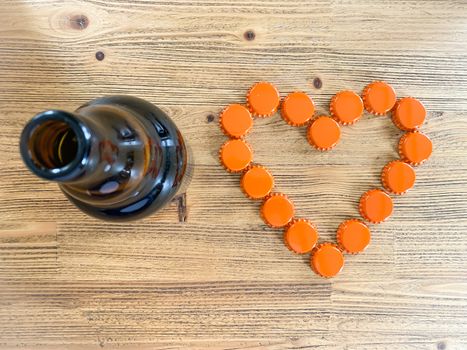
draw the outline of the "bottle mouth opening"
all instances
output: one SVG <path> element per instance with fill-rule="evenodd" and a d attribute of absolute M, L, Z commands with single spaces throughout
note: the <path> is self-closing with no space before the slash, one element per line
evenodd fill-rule
<path fill-rule="evenodd" d="M 85 135 L 83 131 L 84 126 L 71 114 L 60 111 L 49 111 L 38 115 L 31 120 L 26 126 L 21 137 L 20 145 L 21 153 L 26 164 L 35 173 L 39 176 L 49 179 L 56 179 L 70 174 L 78 169 L 84 160 L 85 150 Z"/>
<path fill-rule="evenodd" d="M 29 141 L 29 148 L 32 160 L 42 168 L 51 170 L 65 167 L 71 163 L 76 159 L 78 147 L 77 135 L 67 122 L 56 120 L 49 120 L 40 125 L 32 131 Z"/>

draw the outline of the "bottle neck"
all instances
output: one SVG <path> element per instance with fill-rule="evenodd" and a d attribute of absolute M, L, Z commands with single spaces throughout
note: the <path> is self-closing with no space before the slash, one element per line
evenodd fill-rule
<path fill-rule="evenodd" d="M 74 181 L 81 178 L 88 172 L 91 165 L 90 155 L 91 153 L 93 133 L 91 129 L 75 114 L 58 110 L 50 110 L 37 115 L 27 124 L 22 133 L 20 141 L 20 150 L 23 160 L 32 172 L 38 176 L 47 180 L 62 182 Z"/>
<path fill-rule="evenodd" d="M 99 197 L 103 205 L 120 200 L 136 191 L 143 177 L 156 179 L 160 174 L 165 158 L 159 145 L 160 139 L 155 136 L 151 138 L 147 133 L 149 127 L 142 124 L 135 116 L 124 109 L 110 105 L 83 106 L 74 113 L 52 110 L 38 114 L 26 125 L 21 136 L 20 145 L 21 153 L 26 164 L 34 174 L 47 180 L 59 182 L 63 191 L 75 198 L 85 201 L 92 197 Z"/>

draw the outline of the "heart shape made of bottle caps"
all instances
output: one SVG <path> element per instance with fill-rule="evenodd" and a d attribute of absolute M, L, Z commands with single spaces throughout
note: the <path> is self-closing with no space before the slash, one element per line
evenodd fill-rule
<path fill-rule="evenodd" d="M 370 230 L 365 221 L 375 224 L 381 223 L 391 215 L 393 210 L 393 203 L 390 195 L 401 195 L 414 186 L 416 175 L 413 167 L 421 164 L 429 158 L 432 152 L 432 143 L 428 137 L 419 131 L 419 127 L 424 123 L 426 111 L 422 103 L 413 97 L 405 97 L 397 100 L 395 90 L 384 81 L 374 81 L 365 87 L 361 97 L 353 91 L 341 91 L 332 97 L 328 115 L 315 116 L 315 106 L 311 98 L 305 93 L 300 91 L 292 92 L 281 101 L 280 94 L 273 84 L 266 82 L 260 82 L 253 85 L 247 93 L 246 105 L 232 104 L 228 106 L 221 112 L 219 120 L 221 129 L 230 139 L 223 144 L 219 153 L 221 163 L 228 172 L 241 173 L 241 188 L 247 197 L 254 200 L 262 200 L 261 215 L 266 224 L 273 228 L 284 228 L 284 244 L 292 251 L 299 254 L 311 253 L 310 266 L 318 275 L 328 278 L 337 275 L 344 267 L 344 253 L 355 254 L 364 251 L 370 241 Z M 307 141 L 319 151 L 330 151 L 339 142 L 341 125 L 352 125 L 360 119 L 365 108 L 371 114 L 384 115 L 391 111 L 394 124 L 400 129 L 406 132 L 399 140 L 399 158 L 386 164 L 381 173 L 382 188 L 370 189 L 361 196 L 359 204 L 359 212 L 363 219 L 357 218 L 346 220 L 339 225 L 336 236 L 337 243 L 325 242 L 318 244 L 319 234 L 314 224 L 309 220 L 295 217 L 294 203 L 284 194 L 273 191 L 274 179 L 271 173 L 265 167 L 253 162 L 253 152 L 251 146 L 245 141 L 245 137 L 253 127 L 253 117 L 262 118 L 270 117 L 280 108 L 282 118 L 290 125 L 296 127 L 307 126 Z"/>

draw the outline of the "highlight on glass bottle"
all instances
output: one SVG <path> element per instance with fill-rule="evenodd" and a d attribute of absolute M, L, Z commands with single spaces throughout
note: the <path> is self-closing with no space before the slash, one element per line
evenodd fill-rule
<path fill-rule="evenodd" d="M 22 133 L 20 141 L 20 151 L 25 164 L 35 175 L 46 180 L 57 182 L 68 199 L 87 214 L 106 220 L 129 220 L 141 218 L 154 212 L 168 204 L 176 194 L 185 191 L 190 178 L 191 168 L 186 144 L 180 132 L 172 120 L 161 110 L 145 100 L 128 96 L 113 96 L 96 99 L 82 106 L 72 113 L 59 110 L 51 110 L 38 114 L 27 123 Z"/>

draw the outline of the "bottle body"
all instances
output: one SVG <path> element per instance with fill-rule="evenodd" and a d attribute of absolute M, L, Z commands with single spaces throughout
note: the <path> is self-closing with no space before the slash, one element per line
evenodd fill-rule
<path fill-rule="evenodd" d="M 174 123 L 165 113 L 149 102 L 131 96 L 111 96 L 94 100 L 80 107 L 73 113 L 58 111 L 49 111 L 36 115 L 24 128 L 20 142 L 20 148 L 23 159 L 31 171 L 42 178 L 58 182 L 60 187 L 71 202 L 88 214 L 104 220 L 129 220 L 141 218 L 158 210 L 170 202 L 177 192 L 183 191 L 189 179 L 189 162 L 187 148 L 180 132 Z"/>

